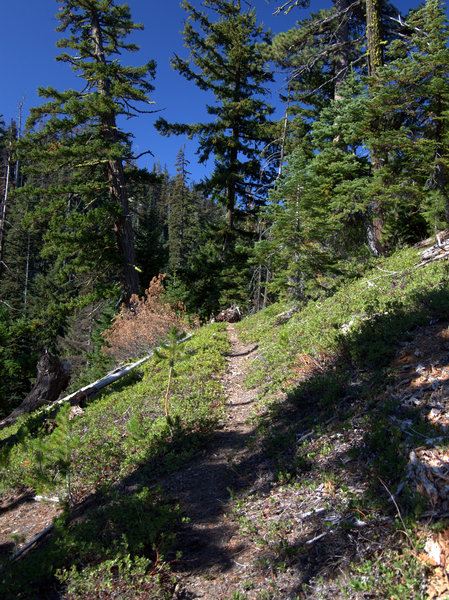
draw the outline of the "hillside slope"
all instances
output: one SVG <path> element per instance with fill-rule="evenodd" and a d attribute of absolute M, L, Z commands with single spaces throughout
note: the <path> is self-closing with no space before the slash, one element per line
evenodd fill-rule
<path fill-rule="evenodd" d="M 243 600 L 317 598 L 386 599 L 444 598 L 448 593 L 445 576 L 448 505 L 449 457 L 447 446 L 449 371 L 449 297 L 447 260 L 423 263 L 418 249 L 409 249 L 377 262 L 374 269 L 342 287 L 334 296 L 296 309 L 277 304 L 227 330 L 217 323 L 198 330 L 188 344 L 188 355 L 179 362 L 170 400 L 168 423 L 163 414 L 168 365 L 152 362 L 135 376 L 107 391 L 83 409 L 85 414 L 64 423 L 61 419 L 50 433 L 34 431 L 32 417 L 18 428 L 22 441 L 3 452 L 3 501 L 0 529 L 16 508 L 34 504 L 27 495 L 40 486 L 62 497 L 70 478 L 72 505 L 62 513 L 53 532 L 14 562 L 4 565 L 0 593 L 4 598 L 157 598 Z M 4 534 L 0 548 L 5 557 L 12 543 Z M 18 528 L 14 545 L 23 545 Z"/>

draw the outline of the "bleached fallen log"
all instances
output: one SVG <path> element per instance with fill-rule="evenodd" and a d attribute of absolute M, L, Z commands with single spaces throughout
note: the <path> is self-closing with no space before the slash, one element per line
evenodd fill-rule
<path fill-rule="evenodd" d="M 326 531 L 307 541 L 305 543 L 306 546 L 309 546 L 313 544 L 317 541 L 321 539 L 329 534 L 329 531 Z"/>
<path fill-rule="evenodd" d="M 67 402 L 74 404 L 87 399 L 94 395 L 107 386 L 115 382 L 139 367 L 143 364 L 151 359 L 158 348 L 156 348 L 147 355 L 134 363 L 121 366 L 111 371 L 104 377 L 62 398 L 42 407 L 33 413 L 34 416 L 44 416 L 53 411 L 58 407 Z M 185 342 L 192 337 L 193 333 L 188 335 L 177 343 L 180 344 Z M 2 441 L 10 443 L 17 437 L 13 435 L 9 438 Z M 13 424 L 8 422 L 7 425 Z M 0 423 L 1 430 L 2 423 Z"/>
<path fill-rule="evenodd" d="M 139 367 L 153 357 L 155 352 L 160 348 L 155 348 L 146 356 L 134 363 L 121 366 L 111 371 L 104 377 L 63 398 L 56 401 L 50 405 L 42 407 L 37 414 L 51 411 L 53 408 L 66 402 L 76 403 L 97 393 L 105 387 L 115 382 Z M 193 334 L 190 334 L 178 342 L 178 344 L 183 343 L 192 337 Z"/>

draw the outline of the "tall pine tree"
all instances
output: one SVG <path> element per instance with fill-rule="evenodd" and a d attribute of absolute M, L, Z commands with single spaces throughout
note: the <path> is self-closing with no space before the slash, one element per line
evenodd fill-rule
<path fill-rule="evenodd" d="M 268 173 L 261 174 L 261 151 L 270 140 L 269 117 L 274 110 L 263 100 L 273 76 L 266 69 L 266 61 L 261 50 L 261 42 L 269 43 L 269 37 L 256 22 L 256 15 L 253 9 L 241 10 L 240 0 L 205 0 L 203 5 L 208 11 L 201 11 L 185 0 L 182 4 L 188 15 L 183 34 L 185 45 L 191 50 L 188 60 L 177 56 L 172 60 L 172 67 L 201 89 L 212 92 L 216 103 L 207 106 L 207 112 L 213 118 L 209 122 L 194 124 L 169 123 L 163 119 L 158 119 L 157 128 L 164 134 L 186 134 L 199 137 L 199 159 L 203 164 L 213 155 L 215 159 L 214 171 L 205 181 L 205 189 L 224 205 L 226 212 L 226 230 L 224 234 L 223 247 L 225 255 L 233 237 L 242 212 L 253 209 L 263 199 L 266 185 L 270 178 Z"/>
<path fill-rule="evenodd" d="M 47 100 L 42 106 L 32 109 L 28 124 L 29 132 L 20 146 L 28 168 L 28 181 L 22 193 L 39 199 L 39 206 L 35 214 L 48 221 L 49 230 L 45 237 L 43 251 L 56 256 L 61 267 L 73 278 L 79 270 L 102 267 L 113 260 L 113 236 L 115 240 L 116 263 L 121 272 L 121 283 L 125 300 L 138 291 L 138 277 L 124 163 L 131 159 L 130 136 L 120 130 L 116 121 L 121 115 L 132 116 L 136 114 L 135 103 L 149 103 L 149 93 L 154 89 L 149 80 L 153 78 L 155 66 L 152 61 L 141 67 L 124 66 L 117 58 L 123 51 L 134 52 L 138 47 L 125 41 L 126 37 L 141 26 L 132 22 L 128 5 L 117 5 L 115 0 L 57 0 L 61 5 L 58 16 L 60 23 L 58 30 L 70 34 L 58 42 L 58 47 L 68 48 L 56 59 L 70 65 L 82 82 L 79 90 L 71 89 L 61 92 L 53 88 L 39 89 L 39 94 Z"/>

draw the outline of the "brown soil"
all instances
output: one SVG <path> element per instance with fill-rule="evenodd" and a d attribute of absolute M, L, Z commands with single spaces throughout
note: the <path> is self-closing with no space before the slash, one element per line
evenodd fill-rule
<path fill-rule="evenodd" d="M 226 406 L 226 417 L 222 429 L 216 433 L 206 455 L 192 462 L 187 468 L 168 477 L 164 483 L 165 490 L 179 502 L 189 520 L 179 533 L 177 547 L 182 553 L 181 559 L 173 562 L 172 567 L 179 579 L 176 596 L 180 599 L 224 599 L 232 596 L 238 582 L 245 577 L 246 562 L 253 551 L 249 544 L 239 538 L 237 524 L 231 515 L 232 500 L 243 488 L 246 494 L 252 488 L 260 488 L 270 477 L 270 465 L 261 455 L 254 437 L 254 427 L 248 422 L 254 410 L 255 390 L 245 389 L 244 383 L 247 367 L 257 351 L 257 346 L 241 344 L 231 323 L 228 327 L 228 334 L 231 345 L 224 385 L 227 397 Z"/>
<path fill-rule="evenodd" d="M 30 494 L 25 493 L 19 496 L 5 495 L 0 499 L 0 565 L 5 558 L 16 552 L 27 544 L 50 525 L 52 524 L 53 520 L 61 511 L 58 505 L 50 502 L 36 500 L 34 496 Z"/>

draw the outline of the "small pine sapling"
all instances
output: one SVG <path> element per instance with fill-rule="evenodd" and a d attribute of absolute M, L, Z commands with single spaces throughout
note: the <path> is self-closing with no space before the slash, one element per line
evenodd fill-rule
<path fill-rule="evenodd" d="M 167 388 L 165 398 L 165 415 L 168 421 L 169 419 L 168 408 L 168 404 L 172 378 L 177 376 L 174 370 L 175 364 L 183 359 L 186 354 L 185 350 L 181 347 L 180 343 L 185 335 L 184 331 L 178 332 L 177 327 L 172 327 L 166 341 L 161 343 L 159 348 L 155 350 L 155 354 L 158 360 L 166 361 L 168 362 L 169 370 Z"/>
<path fill-rule="evenodd" d="M 65 478 L 67 501 L 72 504 L 73 499 L 71 487 L 72 473 L 72 462 L 74 450 L 78 448 L 80 443 L 80 437 L 73 434 L 71 421 L 72 415 L 71 406 L 68 404 L 64 404 L 59 411 L 55 419 L 55 430 L 46 438 L 36 438 L 31 441 L 30 448 L 34 457 L 35 466 L 32 471 L 32 474 L 38 487 L 45 489 L 53 487 L 59 477 Z"/>

